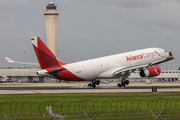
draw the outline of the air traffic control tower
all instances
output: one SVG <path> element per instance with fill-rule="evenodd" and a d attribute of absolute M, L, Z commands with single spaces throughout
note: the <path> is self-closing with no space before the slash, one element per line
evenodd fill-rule
<path fill-rule="evenodd" d="M 47 40 L 47 45 L 50 50 L 51 50 L 54 55 L 56 55 L 56 28 L 57 20 L 59 16 L 59 12 L 60 11 L 56 10 L 56 7 L 53 2 L 49 2 L 48 6 L 46 6 L 46 10 L 44 12 L 44 16 L 46 23 Z"/>

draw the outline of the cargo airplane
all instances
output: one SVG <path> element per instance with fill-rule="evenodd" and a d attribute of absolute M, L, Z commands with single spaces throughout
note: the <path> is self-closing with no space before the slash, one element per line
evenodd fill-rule
<path fill-rule="evenodd" d="M 31 40 L 32 44 L 38 60 L 41 70 L 36 72 L 39 75 L 49 75 L 53 76 L 58 79 L 70 81 L 89 81 L 93 82 L 87 85 L 92 87 L 94 88 L 101 83 L 100 82 L 100 81 L 96 79 L 102 79 L 119 78 L 121 82 L 116 85 L 120 87 L 124 86 L 129 84 L 129 80 L 127 79 L 130 74 L 131 73 L 135 71 L 139 71 L 139 75 L 142 77 L 153 77 L 158 76 L 161 72 L 159 65 L 170 60 L 174 59 L 171 52 L 167 53 L 164 49 L 158 48 L 150 48 L 132 51 L 119 54 L 111 55 L 109 56 L 92 59 L 68 64 L 62 62 L 56 58 L 56 57 L 48 48 L 42 41 L 39 37 L 32 37 Z"/>

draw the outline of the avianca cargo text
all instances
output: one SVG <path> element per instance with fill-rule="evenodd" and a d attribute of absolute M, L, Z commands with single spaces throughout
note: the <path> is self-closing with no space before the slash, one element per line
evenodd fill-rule
<path fill-rule="evenodd" d="M 154 52 L 145 53 L 143 52 L 142 54 L 136 55 L 133 56 L 133 55 L 128 56 L 130 57 L 126 56 L 126 60 L 129 61 L 141 59 L 146 58 L 153 58 L 158 55 L 159 57 L 160 55 L 155 49 Z"/>

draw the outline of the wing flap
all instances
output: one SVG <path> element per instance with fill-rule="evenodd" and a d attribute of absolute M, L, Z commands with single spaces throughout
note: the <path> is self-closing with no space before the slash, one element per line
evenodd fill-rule
<path fill-rule="evenodd" d="M 173 57 L 168 57 L 168 58 L 158 61 L 152 63 L 152 65 L 158 65 L 171 60 L 175 58 Z"/>
<path fill-rule="evenodd" d="M 148 68 L 148 67 L 152 65 L 150 64 L 143 64 L 145 65 L 134 66 L 128 67 L 114 71 L 113 74 L 113 76 L 118 76 L 122 75 L 133 72 L 137 70 L 140 70 Z"/>

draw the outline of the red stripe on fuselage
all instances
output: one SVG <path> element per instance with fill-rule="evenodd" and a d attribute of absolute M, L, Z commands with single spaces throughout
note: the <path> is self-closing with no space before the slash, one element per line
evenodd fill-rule
<path fill-rule="evenodd" d="M 53 68 L 45 69 L 49 72 L 54 69 L 58 69 L 58 70 L 62 69 L 66 69 L 61 71 L 60 71 L 58 75 L 54 77 L 56 77 L 58 79 L 72 81 L 87 81 L 75 75 L 65 68 L 63 67 L 55 67 L 57 68 Z"/>

